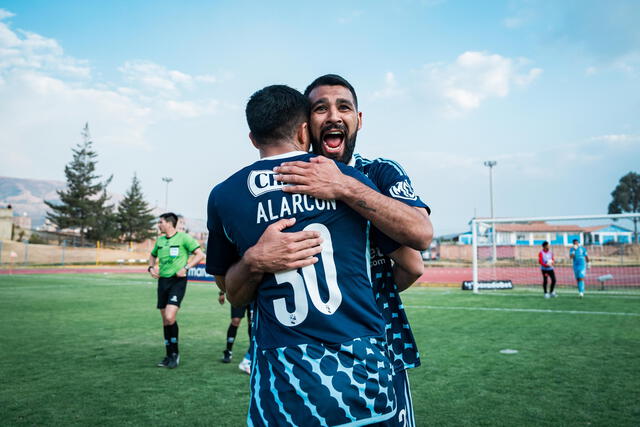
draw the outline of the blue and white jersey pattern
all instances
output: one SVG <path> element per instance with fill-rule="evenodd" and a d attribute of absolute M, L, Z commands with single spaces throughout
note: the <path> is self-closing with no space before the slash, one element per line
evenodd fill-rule
<path fill-rule="evenodd" d="M 363 424 L 390 418 L 395 411 L 395 396 L 391 387 L 385 387 L 391 376 L 391 365 L 384 351 L 384 322 L 375 302 L 370 280 L 369 235 L 388 253 L 398 248 L 398 244 L 371 229 L 368 222 L 340 201 L 316 199 L 305 195 L 284 193 L 272 170 L 284 161 L 307 160 L 313 155 L 297 152 L 263 159 L 241 170 L 213 189 L 209 197 L 208 210 L 209 241 L 207 251 L 207 272 L 221 276 L 250 247 L 256 243 L 268 225 L 282 218 L 296 217 L 296 225 L 284 231 L 317 230 L 323 238 L 322 251 L 316 264 L 301 269 L 265 275 L 259 287 L 254 309 L 254 348 L 249 423 L 255 425 L 300 425 L 297 420 L 304 419 L 307 426 L 314 418 L 320 425 Z M 375 188 L 366 177 L 352 168 L 338 164 L 341 171 Z"/>
<path fill-rule="evenodd" d="M 586 267 L 586 257 L 588 256 L 587 249 L 583 246 L 579 246 L 576 248 L 572 247 L 569 254 L 573 256 L 573 267 L 577 270 L 582 269 Z"/>
<path fill-rule="evenodd" d="M 302 426 L 316 426 L 363 425 L 387 420 L 395 415 L 395 400 L 392 371 L 386 352 L 386 345 L 382 339 L 366 337 L 359 338 L 340 344 L 328 344 L 312 343 L 273 349 L 259 350 L 255 353 L 250 384 L 252 395 L 249 410 L 248 425 L 253 426 L 281 425 Z"/>
<path fill-rule="evenodd" d="M 376 248 L 371 247 L 371 272 L 376 301 L 384 317 L 387 341 L 395 373 L 420 365 L 420 355 L 413 335 L 396 285 L 394 281 L 391 260 Z M 380 190 L 384 194 L 411 206 L 425 208 L 430 213 L 429 207 L 415 194 L 410 179 L 402 167 L 394 161 L 380 158 L 373 160 L 368 160 L 355 153 L 352 163 L 355 168 L 365 174 Z"/>

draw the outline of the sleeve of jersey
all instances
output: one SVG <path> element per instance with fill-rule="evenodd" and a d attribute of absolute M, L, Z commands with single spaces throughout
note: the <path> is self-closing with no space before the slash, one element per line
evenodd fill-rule
<path fill-rule="evenodd" d="M 207 226 L 209 233 L 207 245 L 206 262 L 206 272 L 213 275 L 225 275 L 227 271 L 239 258 L 236 248 L 226 235 L 215 201 L 214 189 L 210 195 L 208 203 L 208 213 Z"/>
<path fill-rule="evenodd" d="M 190 254 L 200 247 L 200 245 L 196 239 L 189 235 L 188 236 L 187 234 L 188 238 L 186 242 L 186 248 L 188 252 Z"/>
<path fill-rule="evenodd" d="M 155 244 L 151 252 L 151 256 L 156 257 L 157 257 L 158 253 L 158 244 L 157 239 L 155 243 Z"/>
<path fill-rule="evenodd" d="M 397 163 L 391 160 L 379 159 L 371 167 L 369 175 L 377 184 L 382 194 L 402 202 L 410 206 L 425 208 L 430 215 L 431 211 L 429 206 L 420 199 L 415 193 L 410 179 L 402 167 Z"/>
<path fill-rule="evenodd" d="M 384 234 L 376 228 L 372 226 L 370 232 L 370 239 L 373 244 L 380 249 L 382 253 L 386 255 L 394 251 L 402 246 Z M 366 176 L 352 167 L 347 167 L 339 163 L 338 164 L 342 172 L 357 179 L 366 185 L 379 192 L 380 191 L 376 185 Z"/>

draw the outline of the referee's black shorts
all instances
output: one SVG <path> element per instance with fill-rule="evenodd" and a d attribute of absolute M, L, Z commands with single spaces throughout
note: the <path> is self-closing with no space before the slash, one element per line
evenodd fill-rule
<path fill-rule="evenodd" d="M 244 306 L 237 307 L 231 306 L 231 318 L 244 318 L 245 314 L 245 312 L 249 312 L 250 308 L 250 305 L 242 305 Z"/>
<path fill-rule="evenodd" d="M 179 307 L 186 291 L 187 277 L 179 277 L 175 275 L 171 277 L 161 277 L 158 279 L 157 300 L 157 309 L 164 309 L 168 305 L 175 305 Z"/>

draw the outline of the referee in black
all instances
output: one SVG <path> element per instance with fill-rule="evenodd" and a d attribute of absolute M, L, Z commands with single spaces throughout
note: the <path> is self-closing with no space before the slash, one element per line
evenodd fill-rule
<path fill-rule="evenodd" d="M 181 302 L 186 292 L 187 276 L 189 269 L 195 266 L 205 258 L 198 242 L 190 235 L 176 230 L 178 216 L 171 212 L 160 215 L 158 225 L 159 229 L 163 234 L 158 238 L 150 255 L 148 270 L 152 277 L 158 279 L 157 300 L 157 307 L 160 311 L 163 321 L 166 356 L 157 366 L 161 367 L 176 368 L 179 364 L 178 334 L 179 330 L 176 318 Z M 158 266 L 156 269 L 156 261 L 158 261 Z"/>

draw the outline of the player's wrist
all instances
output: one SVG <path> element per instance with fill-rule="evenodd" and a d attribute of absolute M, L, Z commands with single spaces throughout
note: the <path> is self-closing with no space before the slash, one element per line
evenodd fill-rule
<path fill-rule="evenodd" d="M 340 181 L 335 183 L 335 192 L 337 200 L 348 201 L 351 197 L 351 199 L 355 199 L 357 195 L 362 188 L 361 186 L 366 186 L 359 181 L 357 179 L 347 175 L 341 174 L 341 178 Z"/>
<path fill-rule="evenodd" d="M 151 272 L 151 270 L 155 267 L 153 266 L 148 266 L 147 272 L 148 271 L 150 274 Z"/>
<path fill-rule="evenodd" d="M 264 273 L 264 266 L 260 261 L 257 248 L 256 250 L 255 246 L 249 248 L 241 259 L 241 261 L 245 266 L 251 274 L 260 274 Z"/>

